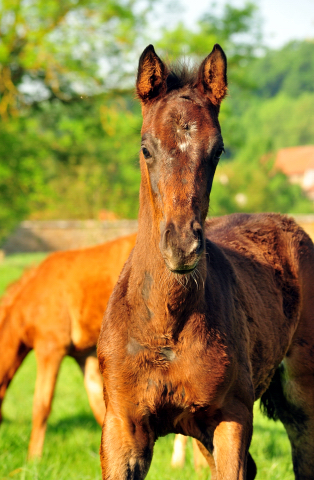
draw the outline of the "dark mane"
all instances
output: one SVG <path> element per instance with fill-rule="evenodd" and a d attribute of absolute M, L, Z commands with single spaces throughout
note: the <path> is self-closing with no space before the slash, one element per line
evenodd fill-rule
<path fill-rule="evenodd" d="M 166 81 L 167 83 L 167 92 L 180 89 L 186 86 L 192 86 L 196 84 L 198 73 L 198 65 L 190 66 L 183 62 L 179 62 L 175 64 L 168 67 L 170 73 L 169 74 Z"/>

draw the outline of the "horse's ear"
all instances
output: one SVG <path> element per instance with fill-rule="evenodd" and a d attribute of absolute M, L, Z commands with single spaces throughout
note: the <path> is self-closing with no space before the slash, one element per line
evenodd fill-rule
<path fill-rule="evenodd" d="M 208 95 L 210 99 L 215 105 L 219 106 L 221 102 L 226 95 L 227 91 L 227 60 L 225 54 L 219 44 L 215 44 L 212 51 L 205 59 L 200 66 L 198 80 L 198 86 L 202 93 Z"/>
<path fill-rule="evenodd" d="M 166 90 L 166 86 L 167 70 L 165 65 L 157 55 L 152 45 L 149 45 L 143 52 L 140 58 L 139 63 L 136 87 L 138 96 L 143 104 L 157 97 Z"/>

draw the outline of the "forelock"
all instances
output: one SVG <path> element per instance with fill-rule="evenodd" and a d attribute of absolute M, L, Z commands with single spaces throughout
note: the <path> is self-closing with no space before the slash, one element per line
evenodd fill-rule
<path fill-rule="evenodd" d="M 169 73 L 167 79 L 167 92 L 180 89 L 186 86 L 191 86 L 192 88 L 196 84 L 198 76 L 198 67 L 196 66 L 191 67 L 183 62 L 179 62 L 175 64 L 168 67 Z"/>

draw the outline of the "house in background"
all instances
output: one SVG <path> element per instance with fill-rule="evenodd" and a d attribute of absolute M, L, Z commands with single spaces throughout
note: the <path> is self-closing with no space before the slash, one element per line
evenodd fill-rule
<path fill-rule="evenodd" d="M 287 175 L 291 183 L 295 183 L 300 185 L 308 197 L 312 200 L 314 200 L 314 145 L 307 145 L 305 146 L 301 146 L 285 148 L 278 151 L 274 166 L 275 169 L 280 171 Z"/>

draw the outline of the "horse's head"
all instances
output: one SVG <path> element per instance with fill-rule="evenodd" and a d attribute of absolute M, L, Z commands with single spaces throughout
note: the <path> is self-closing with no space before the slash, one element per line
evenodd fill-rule
<path fill-rule="evenodd" d="M 223 143 L 218 118 L 220 104 L 227 92 L 226 63 L 225 54 L 219 45 L 215 45 L 212 51 L 195 71 L 190 72 L 183 68 L 178 72 L 171 71 L 160 59 L 150 44 L 144 51 L 140 58 L 137 81 L 137 93 L 142 105 L 143 119 L 141 153 L 140 157 L 142 176 L 141 199 L 141 213 L 152 215 L 154 226 L 160 230 L 160 250 L 168 268 L 175 273 L 187 273 L 195 268 L 204 249 L 204 237 L 203 228 L 209 205 L 209 198 L 216 166 L 223 149 Z"/>

